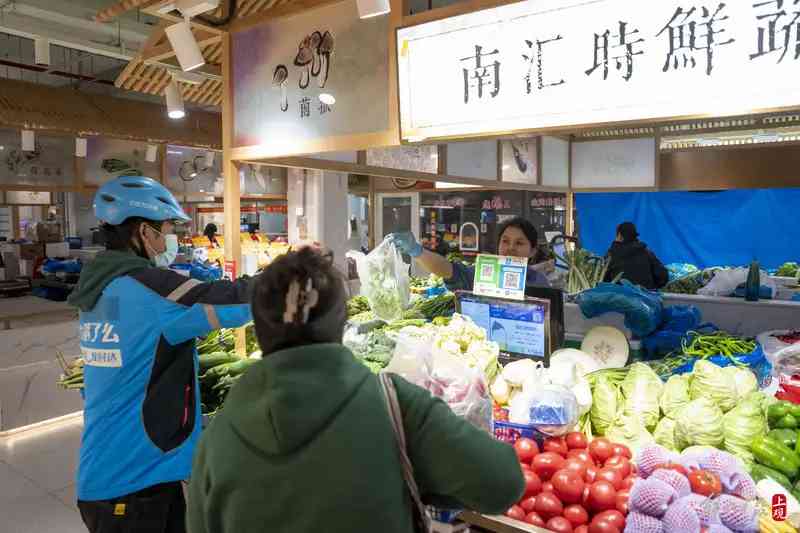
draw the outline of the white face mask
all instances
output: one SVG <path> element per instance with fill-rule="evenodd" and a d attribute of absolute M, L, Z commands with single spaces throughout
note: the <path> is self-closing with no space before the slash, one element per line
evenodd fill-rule
<path fill-rule="evenodd" d="M 164 236 L 166 248 L 164 252 L 156 255 L 153 260 L 157 267 L 168 267 L 174 262 L 177 256 L 179 246 L 177 236 L 174 234 L 166 234 Z"/>

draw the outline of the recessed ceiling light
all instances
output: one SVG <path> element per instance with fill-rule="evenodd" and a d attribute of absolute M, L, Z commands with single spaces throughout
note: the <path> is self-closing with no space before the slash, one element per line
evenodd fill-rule
<path fill-rule="evenodd" d="M 334 96 L 328 93 L 323 93 L 319 95 L 319 100 L 324 104 L 329 105 L 333 105 L 337 102 Z"/>

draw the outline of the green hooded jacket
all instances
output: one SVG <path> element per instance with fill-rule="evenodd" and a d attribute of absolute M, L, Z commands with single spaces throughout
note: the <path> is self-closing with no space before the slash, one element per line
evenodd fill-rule
<path fill-rule="evenodd" d="M 116 278 L 153 267 L 151 260 L 140 257 L 130 252 L 107 250 L 97 254 L 96 258 L 82 270 L 77 287 L 73 291 L 68 298 L 68 304 L 77 307 L 82 311 L 87 312 L 92 310 L 106 286 Z"/>
<path fill-rule="evenodd" d="M 377 377 L 356 360 L 348 349 L 338 344 L 319 344 L 283 350 L 269 355 L 248 370 L 230 392 L 223 409 L 204 432 L 196 454 L 188 497 L 187 525 L 190 533 L 257 533 L 354 532 L 413 533 L 411 500 L 404 482 L 395 438 Z M 403 415 L 409 455 L 424 502 L 496 514 L 502 513 L 520 498 L 524 490 L 524 481 L 514 449 L 453 414 L 447 405 L 424 390 L 397 376 L 393 377 Z"/>

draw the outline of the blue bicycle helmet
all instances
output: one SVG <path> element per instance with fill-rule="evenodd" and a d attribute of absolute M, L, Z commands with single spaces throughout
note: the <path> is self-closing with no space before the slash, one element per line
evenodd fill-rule
<path fill-rule="evenodd" d="M 153 221 L 172 221 L 187 222 L 191 220 L 183 210 L 171 192 L 158 182 L 148 177 L 138 176 L 121 176 L 101 186 L 94 197 L 94 210 L 96 217 L 105 223 L 113 225 L 121 225 L 127 218 L 138 217 Z"/>

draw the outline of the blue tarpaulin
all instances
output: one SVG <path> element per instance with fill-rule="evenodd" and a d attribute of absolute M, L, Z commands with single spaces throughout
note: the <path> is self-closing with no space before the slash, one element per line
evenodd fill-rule
<path fill-rule="evenodd" d="M 785 262 L 800 260 L 800 225 L 797 214 L 800 203 L 800 189 L 775 189 L 771 190 L 740 190 L 713 192 L 580 193 L 575 195 L 580 237 L 583 248 L 604 256 L 615 236 L 616 227 L 620 222 L 631 221 L 637 226 L 641 238 L 663 263 L 690 263 L 702 268 L 717 266 L 744 266 L 757 259 L 765 269 L 777 268 Z"/>

